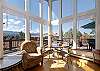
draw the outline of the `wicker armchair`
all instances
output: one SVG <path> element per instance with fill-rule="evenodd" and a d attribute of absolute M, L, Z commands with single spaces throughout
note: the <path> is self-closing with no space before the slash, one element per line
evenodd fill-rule
<path fill-rule="evenodd" d="M 22 56 L 23 62 L 22 63 L 24 70 L 25 70 L 32 67 L 37 65 L 37 64 L 41 63 L 42 66 L 43 62 L 43 55 L 39 53 L 41 52 L 38 50 L 37 52 L 37 47 L 35 42 L 33 41 L 26 41 L 21 44 L 21 49 L 23 52 L 23 58 Z"/>

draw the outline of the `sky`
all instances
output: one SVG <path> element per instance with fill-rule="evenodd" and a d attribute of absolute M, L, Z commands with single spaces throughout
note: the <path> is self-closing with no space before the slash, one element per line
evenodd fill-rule
<path fill-rule="evenodd" d="M 21 32 L 19 31 L 24 31 L 25 24 L 24 23 L 24 19 L 13 15 L 5 14 L 4 12 L 3 17 L 3 22 L 5 23 L 3 29 L 5 31 L 16 31 Z M 77 0 L 77 9 L 78 13 L 88 11 L 86 10 L 90 10 L 94 8 L 95 8 L 95 0 Z M 61 0 L 63 1 L 62 4 L 63 9 L 62 7 L 62 13 L 63 17 L 72 15 L 72 0 Z M 31 15 L 35 16 L 39 16 L 39 0 L 30 0 L 29 10 L 31 14 Z M 24 11 L 24 0 L 5 0 L 6 4 L 14 7 L 18 7 L 16 8 L 22 11 Z M 54 1 L 52 5 L 52 11 L 53 9 L 52 15 L 52 19 L 54 20 L 59 18 L 59 3 L 58 1 Z M 88 33 L 92 30 L 88 30 L 81 28 L 80 27 L 85 24 L 89 23 L 92 21 L 89 19 L 86 19 L 82 20 L 78 20 L 78 31 L 79 29 L 82 33 L 84 32 L 88 32 Z M 32 21 L 31 23 L 30 32 L 35 33 L 39 33 L 39 23 L 35 22 Z M 43 9 L 43 13 L 44 11 L 43 15 L 43 19 L 47 20 L 48 18 L 48 3 L 46 2 L 44 2 Z M 72 29 L 72 24 L 74 23 L 70 22 L 66 22 L 68 23 L 63 23 L 63 32 L 67 32 L 71 27 Z M 53 33 L 58 33 L 58 23 L 56 22 L 55 21 L 52 25 L 52 29 Z M 47 33 L 48 30 L 47 25 L 48 24 L 45 24 L 43 30 L 44 28 L 44 33 Z"/>

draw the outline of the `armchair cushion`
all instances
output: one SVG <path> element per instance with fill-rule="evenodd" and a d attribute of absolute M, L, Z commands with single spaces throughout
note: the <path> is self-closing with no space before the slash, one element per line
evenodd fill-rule
<path fill-rule="evenodd" d="M 25 69 L 25 70 L 34 66 L 40 63 L 40 61 L 42 66 L 43 62 L 43 55 L 38 52 L 37 51 L 36 43 L 33 41 L 27 41 L 23 42 L 21 46 L 21 50 L 25 51 L 23 53 L 22 61 L 23 60 L 22 64 L 24 69 Z M 40 51 L 39 48 L 38 51 Z"/>
<path fill-rule="evenodd" d="M 33 41 L 24 41 L 21 45 L 21 50 L 24 50 L 28 53 L 32 53 L 36 52 L 37 54 L 37 47 L 35 42 Z"/>

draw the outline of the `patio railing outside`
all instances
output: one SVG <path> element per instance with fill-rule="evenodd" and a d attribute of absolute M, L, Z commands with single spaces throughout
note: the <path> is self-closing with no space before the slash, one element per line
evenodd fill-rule
<path fill-rule="evenodd" d="M 6 51 L 6 50 L 9 50 L 9 51 L 15 51 L 15 50 L 19 50 L 20 49 L 21 44 L 25 39 L 6 39 L 6 40 L 3 40 L 4 43 L 3 43 L 4 49 Z M 31 38 L 31 40 L 34 40 L 37 43 L 37 46 L 39 46 L 39 39 L 38 38 Z M 8 51 L 7 53 L 9 53 Z M 6 52 L 5 52 L 6 53 Z"/>
<path fill-rule="evenodd" d="M 5 51 L 8 50 L 12 51 L 19 50 L 19 49 L 21 45 L 21 43 L 26 39 L 5 39 L 3 45 L 4 45 L 4 49 Z M 64 42 L 66 46 L 70 46 L 71 43 L 72 45 L 72 40 L 74 39 L 67 38 L 63 38 L 63 42 Z M 38 47 L 40 44 L 40 40 L 39 39 L 41 38 L 37 37 L 32 37 L 31 40 L 34 40 L 36 43 Z M 45 38 L 44 37 L 43 45 L 46 46 L 48 45 L 48 40 Z M 80 48 L 84 49 L 84 47 L 87 47 L 85 49 L 88 49 L 88 46 L 80 47 L 79 44 L 79 42 L 77 42 L 79 48 L 82 49 Z M 51 41 L 53 42 L 57 41 L 55 40 Z M 7 53 L 8 53 L 8 52 L 7 51 Z"/>

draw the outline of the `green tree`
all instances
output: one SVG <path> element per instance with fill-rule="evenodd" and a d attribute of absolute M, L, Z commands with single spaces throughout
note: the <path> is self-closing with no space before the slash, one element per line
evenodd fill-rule
<path fill-rule="evenodd" d="M 73 38 L 73 34 L 72 27 L 69 31 L 64 33 L 64 38 Z M 81 38 L 79 37 L 82 36 L 82 33 L 79 31 L 77 31 L 77 38 Z"/>
<path fill-rule="evenodd" d="M 82 35 L 83 34 L 79 31 L 77 31 L 77 39 L 79 39 Z"/>
<path fill-rule="evenodd" d="M 85 39 L 89 39 L 90 37 L 90 35 L 88 33 L 84 32 L 84 34 L 83 34 L 85 38 Z"/>
<path fill-rule="evenodd" d="M 65 38 L 73 38 L 72 29 L 71 29 L 67 32 L 65 32 L 64 37 Z"/>
<path fill-rule="evenodd" d="M 25 37 L 25 33 L 21 31 L 20 33 L 19 31 L 19 35 L 20 39 L 24 39 Z"/>

